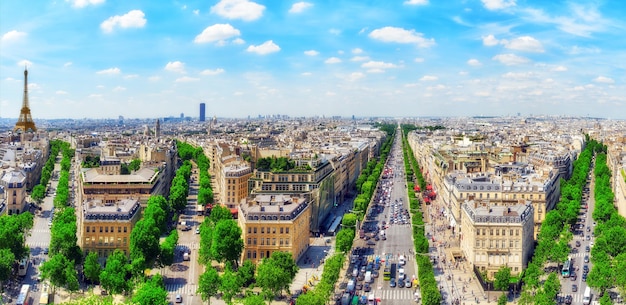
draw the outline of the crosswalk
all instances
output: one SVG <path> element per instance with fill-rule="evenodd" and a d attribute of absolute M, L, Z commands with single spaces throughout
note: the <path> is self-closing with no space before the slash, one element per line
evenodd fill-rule
<path fill-rule="evenodd" d="M 569 254 L 569 257 L 576 258 L 582 258 L 586 256 L 589 256 L 589 252 L 577 252 L 579 253 Z"/>
<path fill-rule="evenodd" d="M 383 300 L 395 300 L 412 299 L 413 297 L 414 291 L 413 289 L 401 288 L 392 288 L 388 289 L 385 289 L 376 291 L 375 293 L 376 297 L 380 297 L 382 301 Z"/>
<path fill-rule="evenodd" d="M 195 295 L 197 290 L 197 284 L 172 283 L 168 283 L 165 285 L 165 289 L 169 292 L 173 294 L 190 295 Z"/>
<path fill-rule="evenodd" d="M 182 251 L 187 250 L 199 249 L 199 244 L 198 242 L 194 242 L 192 243 L 180 243 L 176 246 L 176 250 Z"/>
<path fill-rule="evenodd" d="M 30 249 L 39 248 L 45 248 L 49 247 L 50 242 L 28 242 L 27 240 L 26 244 Z"/>

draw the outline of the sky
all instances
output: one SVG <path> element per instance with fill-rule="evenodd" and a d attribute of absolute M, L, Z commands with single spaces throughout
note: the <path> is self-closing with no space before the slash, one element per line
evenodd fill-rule
<path fill-rule="evenodd" d="M 276 114 L 295 116 L 454 116 L 561 115 L 626 119 L 626 1 L 616 0 L 321 0 L 294 1 L 264 0 L 177 1 L 161 0 L 74 0 L 38 1 L 0 0 L 0 118 L 18 118 L 22 103 L 24 68 L 28 68 L 29 100 L 32 117 L 46 119 L 69 118 L 152 118 L 184 115 L 198 118 L 200 103 L 206 103 L 206 115 L 231 118 Z"/>

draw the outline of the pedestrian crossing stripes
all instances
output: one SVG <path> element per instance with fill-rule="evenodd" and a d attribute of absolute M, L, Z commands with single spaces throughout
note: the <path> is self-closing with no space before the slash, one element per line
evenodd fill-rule
<path fill-rule="evenodd" d="M 26 244 L 29 248 L 33 249 L 34 248 L 45 248 L 49 247 L 50 242 L 28 242 L 27 240 Z"/>
<path fill-rule="evenodd" d="M 580 253 L 570 254 L 569 257 L 576 258 L 582 258 L 586 256 L 589 256 L 589 252 L 578 252 Z"/>
<path fill-rule="evenodd" d="M 402 288 L 399 288 L 395 289 L 388 289 L 377 291 L 375 293 L 376 297 L 380 297 L 383 300 L 393 300 L 412 299 L 414 293 L 413 289 Z"/>
<path fill-rule="evenodd" d="M 197 290 L 197 285 L 195 284 L 172 283 L 167 283 L 165 287 L 167 291 L 173 294 L 190 295 L 195 295 Z"/>
<path fill-rule="evenodd" d="M 179 243 L 176 247 L 176 249 L 182 251 L 182 250 L 191 249 L 199 249 L 199 243 L 195 242 L 193 243 Z"/>

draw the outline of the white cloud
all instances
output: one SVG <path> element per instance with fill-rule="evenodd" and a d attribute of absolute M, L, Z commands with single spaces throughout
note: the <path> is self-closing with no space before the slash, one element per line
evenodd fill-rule
<path fill-rule="evenodd" d="M 222 42 L 230 38 L 240 36 L 240 31 L 229 24 L 214 24 L 204 29 L 200 34 L 195 37 L 194 42 L 199 43 Z"/>
<path fill-rule="evenodd" d="M 199 10 L 197 9 L 195 10 L 193 10 L 193 14 L 195 15 L 199 15 Z"/>
<path fill-rule="evenodd" d="M 173 62 L 168 62 L 165 67 L 164 69 L 167 71 L 181 73 L 185 73 L 184 65 L 185 64 L 179 61 L 175 61 Z"/>
<path fill-rule="evenodd" d="M 17 40 L 21 38 L 26 36 L 28 34 L 25 32 L 21 32 L 16 30 L 12 30 L 4 34 L 0 40 L 4 42 L 12 41 L 13 40 Z"/>
<path fill-rule="evenodd" d="M 144 27 L 146 23 L 145 14 L 140 10 L 132 10 L 124 15 L 119 15 L 113 16 L 109 18 L 100 24 L 100 28 L 106 33 L 111 33 L 116 27 L 123 28 L 139 28 Z"/>
<path fill-rule="evenodd" d="M 434 39 L 425 39 L 422 33 L 415 32 L 415 30 L 408 30 L 401 28 L 393 27 L 389 27 L 389 26 L 378 29 L 372 31 L 369 35 L 369 37 L 378 40 L 385 42 L 391 42 L 411 44 L 415 44 L 419 47 L 425 48 L 434 45 L 435 43 Z"/>
<path fill-rule="evenodd" d="M 480 60 L 475 59 L 469 59 L 467 62 L 468 65 L 473 66 L 479 66 L 483 64 L 479 61 Z"/>
<path fill-rule="evenodd" d="M 259 19 L 263 14 L 265 6 L 261 5 L 257 3 L 246 0 L 222 0 L 215 5 L 216 6 L 211 7 L 211 12 L 226 18 L 231 19 L 240 19 L 246 21 L 251 21 Z"/>
<path fill-rule="evenodd" d="M 503 40 L 502 42 L 506 48 L 510 49 L 523 51 L 530 52 L 536 52 L 540 53 L 544 51 L 542 44 L 536 39 L 530 36 L 523 36 L 514 39 L 510 41 Z"/>
<path fill-rule="evenodd" d="M 364 74 L 360 72 L 352 72 L 346 79 L 349 81 L 356 81 L 365 77 L 365 74 Z"/>
<path fill-rule="evenodd" d="M 115 67 L 113 68 L 111 68 L 103 70 L 97 71 L 96 74 L 99 74 L 112 75 L 121 73 L 121 70 L 119 68 Z"/>
<path fill-rule="evenodd" d="M 66 62 L 63 66 L 64 67 L 68 67 L 72 65 L 74 63 L 70 62 Z"/>
<path fill-rule="evenodd" d="M 383 61 L 370 61 L 365 63 L 364 62 L 361 66 L 362 68 L 375 69 L 383 69 L 394 68 L 398 67 L 395 64 L 382 62 Z"/>
<path fill-rule="evenodd" d="M 85 7 L 89 5 L 96 5 L 101 4 L 105 2 L 105 0 L 66 0 L 66 2 L 71 2 L 73 7 L 77 8 L 81 8 Z"/>
<path fill-rule="evenodd" d="M 416 58 L 415 57 L 414 62 L 420 63 L 423 63 L 424 62 L 424 58 Z"/>
<path fill-rule="evenodd" d="M 552 68 L 552 71 L 559 72 L 567 71 L 568 70 L 567 67 L 563 66 L 559 66 Z"/>
<path fill-rule="evenodd" d="M 308 2 L 298 2 L 293 4 L 289 11 L 289 13 L 300 13 L 309 8 L 313 6 L 313 4 Z"/>
<path fill-rule="evenodd" d="M 118 86 L 116 87 L 111 91 L 116 92 L 121 92 L 126 90 L 126 88 L 121 86 Z"/>
<path fill-rule="evenodd" d="M 354 54 L 359 54 L 363 53 L 363 50 L 359 48 L 355 48 L 350 51 Z"/>
<path fill-rule="evenodd" d="M 240 38 L 235 38 L 237 39 L 232 40 L 232 43 L 238 45 L 245 44 L 245 41 L 244 40 Z"/>
<path fill-rule="evenodd" d="M 222 73 L 226 71 L 225 70 L 221 68 L 218 68 L 213 70 L 207 69 L 203 70 L 200 74 L 205 75 L 217 75 Z"/>
<path fill-rule="evenodd" d="M 499 44 L 499 40 L 494 37 L 494 35 L 490 34 L 490 35 L 482 37 L 483 43 L 483 45 L 488 46 L 494 46 L 498 44 Z"/>
<path fill-rule="evenodd" d="M 195 78 L 186 76 L 182 77 L 181 77 L 175 80 L 176 83 L 189 82 L 199 81 L 199 78 Z"/>
<path fill-rule="evenodd" d="M 365 61 L 370 59 L 370 57 L 368 56 L 355 56 L 351 58 L 350 61 L 354 61 L 356 62 L 361 61 Z"/>
<path fill-rule="evenodd" d="M 101 94 L 91 94 L 87 97 L 92 98 L 98 99 L 103 97 L 102 96 Z"/>
<path fill-rule="evenodd" d="M 320 53 L 318 51 L 314 50 L 306 50 L 308 51 L 304 51 L 304 54 L 308 56 L 316 56 Z"/>
<path fill-rule="evenodd" d="M 304 72 L 300 74 L 303 76 L 310 76 L 313 74 L 310 72 Z"/>
<path fill-rule="evenodd" d="M 603 76 L 599 76 L 593 80 L 594 82 L 601 83 L 613 84 L 615 81 L 611 78 Z"/>
<path fill-rule="evenodd" d="M 135 74 L 128 74 L 130 75 L 126 75 L 125 74 L 124 79 L 134 79 L 139 77 L 139 75 Z"/>
<path fill-rule="evenodd" d="M 408 5 L 427 5 L 429 3 L 428 0 L 408 0 L 403 3 L 403 4 Z"/>
<path fill-rule="evenodd" d="M 434 81 L 438 80 L 438 77 L 436 76 L 426 75 L 424 76 L 418 80 L 422 81 Z"/>
<path fill-rule="evenodd" d="M 374 68 L 372 69 L 368 69 L 367 72 L 370 73 L 383 73 L 386 71 L 383 69 L 378 68 Z"/>
<path fill-rule="evenodd" d="M 58 95 L 64 95 L 69 94 L 65 91 L 61 90 L 57 90 L 55 93 Z"/>
<path fill-rule="evenodd" d="M 326 64 L 335 64 L 343 62 L 340 60 L 342 59 L 340 59 L 336 57 L 331 57 L 326 60 L 325 61 Z"/>
<path fill-rule="evenodd" d="M 158 76 L 152 76 L 148 78 L 150 80 L 148 81 L 154 82 L 159 81 L 161 78 Z"/>
<path fill-rule="evenodd" d="M 573 55 L 584 54 L 593 54 L 600 53 L 601 51 L 599 48 L 595 47 L 580 47 L 576 45 L 572 47 L 571 48 L 568 53 Z"/>
<path fill-rule="evenodd" d="M 516 1 L 514 0 L 481 0 L 484 6 L 489 10 L 497 10 L 504 9 L 508 7 L 511 7 L 516 5 Z"/>
<path fill-rule="evenodd" d="M 33 63 L 30 61 L 26 60 L 22 60 L 17 62 L 17 65 L 23 67 L 29 67 L 33 66 Z"/>
<path fill-rule="evenodd" d="M 514 54 L 501 54 L 494 56 L 492 59 L 500 62 L 505 65 L 514 65 L 523 64 L 529 62 L 530 60 L 524 57 L 518 56 Z"/>
<path fill-rule="evenodd" d="M 258 46 L 252 45 L 250 45 L 247 49 L 248 52 L 251 52 L 256 53 L 260 55 L 264 55 L 280 51 L 280 47 L 273 42 L 272 40 L 269 40 Z"/>

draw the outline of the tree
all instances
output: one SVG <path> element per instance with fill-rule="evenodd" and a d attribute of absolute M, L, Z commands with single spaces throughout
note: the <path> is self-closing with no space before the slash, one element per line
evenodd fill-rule
<path fill-rule="evenodd" d="M 503 293 L 503 295 L 502 293 L 498 299 L 498 305 L 506 305 L 507 301 L 507 297 L 505 293 Z"/>
<path fill-rule="evenodd" d="M 351 249 L 355 234 L 355 230 L 351 228 L 343 228 L 341 229 L 340 229 L 336 236 L 335 245 L 337 251 L 342 252 L 347 252 Z"/>
<path fill-rule="evenodd" d="M 75 292 L 79 290 L 80 286 L 78 280 L 78 276 L 77 271 L 74 266 L 73 264 L 67 264 L 64 271 L 65 275 L 66 285 L 65 283 L 65 288 L 71 292 Z"/>
<path fill-rule="evenodd" d="M 502 266 L 495 275 L 494 289 L 502 291 L 507 291 L 509 286 L 509 283 L 511 275 L 510 268 L 505 266 Z"/>
<path fill-rule="evenodd" d="M 164 287 L 162 277 L 158 274 L 154 275 L 144 283 L 140 287 L 136 292 L 132 299 L 134 303 L 145 305 L 165 305 L 169 304 L 167 292 Z"/>
<path fill-rule="evenodd" d="M 615 256 L 614 262 L 615 264 L 613 272 L 615 276 L 615 283 L 619 288 L 623 294 L 623 295 L 626 294 L 626 253 L 621 253 L 621 254 L 616 257 Z"/>
<path fill-rule="evenodd" d="M 345 214 L 342 220 L 341 225 L 344 227 L 356 227 L 356 223 L 357 217 L 355 214 L 351 213 L 346 213 L 348 214 Z"/>
<path fill-rule="evenodd" d="M 175 248 L 178 241 L 178 230 L 172 230 L 169 235 L 161 245 L 160 248 L 161 250 L 159 258 L 160 263 L 164 265 L 170 265 L 174 262 L 174 258 Z"/>
<path fill-rule="evenodd" d="M 42 184 L 37 184 L 33 189 L 31 193 L 31 198 L 35 200 L 38 204 L 42 202 L 42 201 L 45 197 L 45 186 L 41 185 Z"/>
<path fill-rule="evenodd" d="M 151 258 L 151 261 L 147 261 L 148 265 L 156 256 L 153 254 L 160 253 L 159 243 L 160 231 L 153 219 L 145 218 L 136 223 L 130 235 L 130 254 L 132 259 L 141 256 L 145 258 Z"/>
<path fill-rule="evenodd" d="M 243 241 L 241 238 L 241 229 L 234 220 L 223 220 L 218 222 L 215 228 L 214 236 L 219 236 L 219 239 L 214 239 L 211 245 L 211 254 L 213 258 L 221 262 L 231 261 L 235 266 L 243 250 Z"/>
<path fill-rule="evenodd" d="M 10 249 L 16 259 L 26 258 L 30 251 L 24 244 L 24 236 L 25 232 L 31 229 L 33 225 L 33 215 L 30 213 L 22 213 L 18 215 L 4 215 L 0 216 L 0 243 L 1 247 Z"/>
<path fill-rule="evenodd" d="M 256 265 L 250 260 L 248 259 L 247 258 L 239 268 L 237 272 L 239 277 L 242 281 L 242 286 L 247 287 L 254 282 L 254 277 L 256 269 Z"/>
<path fill-rule="evenodd" d="M 140 169 L 141 165 L 141 160 L 139 159 L 134 159 L 128 164 L 128 168 L 132 173 L 132 171 L 136 171 Z"/>
<path fill-rule="evenodd" d="M 61 255 L 53 255 L 50 259 L 43 264 L 40 268 L 43 278 L 49 279 L 51 284 L 58 287 L 65 287 L 68 282 L 68 278 L 67 267 L 74 267 L 74 262 L 68 260 L 67 256 Z"/>
<path fill-rule="evenodd" d="M 216 294 L 221 285 L 220 278 L 215 268 L 209 266 L 205 272 L 200 276 L 199 281 L 198 289 L 197 293 L 200 294 L 202 300 L 207 301 L 210 305 L 210 298 Z"/>
<path fill-rule="evenodd" d="M 265 305 L 263 297 L 259 295 L 253 294 L 249 294 L 242 300 L 243 305 Z M 298 304 L 300 304 L 300 298 L 298 298 Z M 322 304 L 323 302 L 321 303 L 314 303 L 317 304 Z"/>
<path fill-rule="evenodd" d="M 604 294 L 599 300 L 600 305 L 612 305 L 613 303 L 611 299 L 609 294 L 608 293 L 604 293 Z"/>
<path fill-rule="evenodd" d="M 214 197 L 213 190 L 210 188 L 200 188 L 198 191 L 198 195 L 197 200 L 199 205 L 203 205 L 209 203 L 213 203 L 214 201 Z"/>
<path fill-rule="evenodd" d="M 595 260 L 593 266 L 590 271 L 588 275 L 587 282 L 589 286 L 597 289 L 600 291 L 604 291 L 612 286 L 613 282 L 612 271 L 608 258 L 594 256 Z"/>
<path fill-rule="evenodd" d="M 102 268 L 98 260 L 98 256 L 96 252 L 89 252 L 85 260 L 84 267 L 84 273 L 85 277 L 91 281 L 91 282 L 96 283 L 99 281 L 100 274 L 102 270 Z"/>
<path fill-rule="evenodd" d="M 122 250 L 116 249 L 112 254 L 108 256 L 104 270 L 101 272 L 100 277 L 101 286 L 112 294 L 119 294 L 130 289 L 128 282 L 127 284 L 128 276 L 128 271 L 129 269 L 126 263 L 127 259 Z"/>
<path fill-rule="evenodd" d="M 211 249 L 213 241 L 213 237 L 214 229 L 211 224 L 209 218 L 205 218 L 205 221 L 201 224 L 200 229 L 200 246 L 198 258 L 199 263 L 204 265 L 208 265 L 211 261 L 213 257 L 211 253 Z"/>
<path fill-rule="evenodd" d="M 271 255 L 270 259 L 273 260 L 276 265 L 285 273 L 289 280 L 289 284 L 293 280 L 299 269 L 296 263 L 293 258 L 291 253 L 279 251 L 274 251 Z"/>
<path fill-rule="evenodd" d="M 225 272 L 220 278 L 220 284 L 219 291 L 221 291 L 224 300 L 228 305 L 232 304 L 232 299 L 235 295 L 241 291 L 241 281 L 235 272 L 233 272 L 230 268 L 226 268 Z"/>
<path fill-rule="evenodd" d="M 229 209 L 225 206 L 219 205 L 215 205 L 211 210 L 209 218 L 211 220 L 212 224 L 217 225 L 217 223 L 221 220 L 232 220 L 233 218 L 230 209 Z"/>
<path fill-rule="evenodd" d="M 2 248 L 4 249 L 0 249 L 0 282 L 3 282 L 9 279 L 13 268 L 12 269 L 13 264 L 15 261 L 15 257 L 11 250 L 7 248 Z"/>
<path fill-rule="evenodd" d="M 258 285 L 262 288 L 265 294 L 276 296 L 283 288 L 287 283 L 286 276 L 271 259 L 266 258 L 258 265 L 257 272 L 257 276 L 256 281 Z"/>

